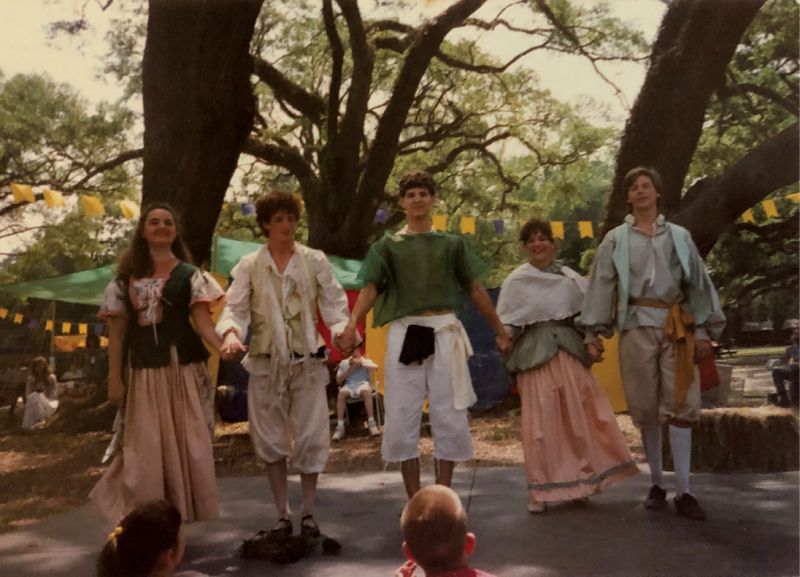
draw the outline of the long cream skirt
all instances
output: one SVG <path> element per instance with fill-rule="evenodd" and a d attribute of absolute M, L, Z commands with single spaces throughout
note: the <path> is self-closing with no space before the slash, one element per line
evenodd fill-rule
<path fill-rule="evenodd" d="M 133 370 L 127 392 L 122 452 L 114 460 L 90 494 L 91 501 L 103 515 L 115 521 L 142 502 L 165 499 L 177 508 L 185 521 L 212 519 L 218 517 L 218 504 L 211 436 L 202 398 L 206 397 L 212 385 L 205 362 L 179 365 L 173 348 L 172 364 L 162 368 Z"/>

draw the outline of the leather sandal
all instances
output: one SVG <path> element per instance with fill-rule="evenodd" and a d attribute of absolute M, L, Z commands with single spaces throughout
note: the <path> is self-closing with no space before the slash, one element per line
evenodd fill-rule
<path fill-rule="evenodd" d="M 270 531 L 270 534 L 274 536 L 283 536 L 287 537 L 292 535 L 293 531 L 293 525 L 291 519 L 287 518 L 280 518 Z"/>
<path fill-rule="evenodd" d="M 320 536 L 321 532 L 312 514 L 307 514 L 302 517 L 300 531 L 301 535 L 314 538 Z"/>

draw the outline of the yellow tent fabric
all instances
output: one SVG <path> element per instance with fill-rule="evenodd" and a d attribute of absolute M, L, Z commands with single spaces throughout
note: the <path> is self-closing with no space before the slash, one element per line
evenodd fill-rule
<path fill-rule="evenodd" d="M 86 217 L 99 217 L 104 215 L 105 211 L 103 206 L 99 199 L 88 195 L 82 194 L 80 198 L 84 211 Z"/>
<path fill-rule="evenodd" d="M 30 185 L 15 183 L 11 183 L 10 187 L 15 202 L 26 202 L 31 203 L 35 202 L 35 197 Z"/>
<path fill-rule="evenodd" d="M 591 372 L 600 385 L 607 397 L 614 411 L 618 413 L 627 410 L 627 406 L 620 372 L 619 361 L 619 338 L 616 333 L 611 339 L 601 339 L 605 349 L 603 361 L 592 366 Z"/>
<path fill-rule="evenodd" d="M 58 191 L 50 189 L 46 189 L 43 194 L 44 194 L 44 199 L 46 203 L 49 208 L 64 207 L 65 203 L 62 193 Z"/>
<path fill-rule="evenodd" d="M 81 348 L 85 348 L 86 335 L 62 335 L 54 337 L 54 347 L 57 352 L 73 352 Z M 100 336 L 100 347 L 108 347 L 108 338 Z"/>
<path fill-rule="evenodd" d="M 550 221 L 551 228 L 554 238 L 561 239 L 563 240 L 565 238 L 564 233 L 564 221 Z"/>
<path fill-rule="evenodd" d="M 377 391 L 383 395 L 384 378 L 383 371 L 387 342 L 388 330 L 388 325 L 377 328 L 373 327 L 373 310 L 368 313 L 365 323 L 366 327 L 366 348 L 365 355 L 370 359 L 376 362 L 378 366 L 376 373 L 376 377 L 378 381 Z"/>

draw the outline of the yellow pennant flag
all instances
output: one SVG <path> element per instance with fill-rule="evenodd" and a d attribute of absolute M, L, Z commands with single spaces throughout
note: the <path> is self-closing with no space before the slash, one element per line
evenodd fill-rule
<path fill-rule="evenodd" d="M 0 308 L 0 319 L 4 319 L 8 316 L 9 310 L 6 308 Z"/>
<path fill-rule="evenodd" d="M 774 200 L 764 200 L 761 204 L 767 218 L 774 218 L 779 216 L 777 209 L 776 204 Z"/>
<path fill-rule="evenodd" d="M 16 324 L 21 324 L 23 321 L 23 315 L 20 313 L 16 313 L 13 318 L 13 322 Z"/>
<path fill-rule="evenodd" d="M 551 221 L 550 224 L 554 239 L 555 238 L 564 240 L 564 221 Z"/>
<path fill-rule="evenodd" d="M 460 222 L 460 230 L 462 234 L 476 234 L 476 218 L 469 216 L 462 216 Z"/>
<path fill-rule="evenodd" d="M 750 208 L 742 213 L 741 218 L 742 221 L 748 223 L 755 223 L 755 217 L 753 212 Z"/>
<path fill-rule="evenodd" d="M 105 212 L 102 203 L 95 197 L 83 194 L 80 198 L 84 211 L 86 217 L 96 217 L 103 216 Z"/>
<path fill-rule="evenodd" d="M 432 226 L 434 230 L 441 231 L 445 231 L 447 223 L 447 216 L 440 214 L 433 214 L 432 217 Z"/>
<path fill-rule="evenodd" d="M 594 236 L 593 227 L 593 223 L 590 221 L 579 221 L 578 224 L 579 230 L 579 234 L 580 238 L 593 238 Z"/>
<path fill-rule="evenodd" d="M 62 322 L 62 334 L 69 334 L 71 331 L 71 322 Z"/>
<path fill-rule="evenodd" d="M 52 332 L 54 328 L 54 321 L 52 320 L 47 320 L 45 324 L 45 331 L 50 331 Z"/>
<path fill-rule="evenodd" d="M 800 192 L 796 193 L 794 193 L 786 196 L 785 198 L 792 201 L 796 203 L 800 203 Z"/>
<path fill-rule="evenodd" d="M 86 335 L 88 332 L 88 324 L 84 323 L 79 323 L 78 328 L 78 333 L 81 335 Z"/>
<path fill-rule="evenodd" d="M 17 183 L 11 183 L 10 188 L 15 202 L 25 202 L 32 203 L 36 201 L 31 186 Z"/>
<path fill-rule="evenodd" d="M 44 199 L 46 203 L 49 208 L 64 207 L 65 203 L 62 193 L 58 191 L 50 189 L 46 189 L 43 194 L 44 194 Z"/>
<path fill-rule="evenodd" d="M 125 219 L 129 220 L 137 218 L 140 216 L 140 208 L 137 204 L 132 201 L 128 200 L 123 200 L 118 203 L 121 210 Z"/>

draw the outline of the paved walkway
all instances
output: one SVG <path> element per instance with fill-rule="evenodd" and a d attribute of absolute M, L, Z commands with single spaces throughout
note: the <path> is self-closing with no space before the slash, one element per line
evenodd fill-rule
<path fill-rule="evenodd" d="M 503 577 L 602 576 L 626 577 L 691 576 L 762 577 L 799 575 L 800 552 L 798 522 L 798 472 L 752 475 L 695 475 L 692 484 L 710 516 L 706 523 L 694 523 L 677 516 L 672 509 L 659 513 L 646 512 L 640 504 L 649 486 L 647 472 L 592 499 L 588 505 L 565 504 L 551 508 L 546 514 L 534 516 L 526 512 L 523 474 L 521 468 L 457 469 L 454 487 L 469 507 L 470 528 L 478 534 L 478 548 L 472 564 Z M 321 481 L 318 517 L 324 531 L 343 543 L 340 557 L 315 556 L 292 565 L 281 566 L 261 561 L 244 561 L 237 556 L 237 546 L 252 531 L 270 526 L 274 519 L 264 478 L 221 478 L 222 517 L 215 521 L 190 525 L 186 528 L 187 554 L 179 576 L 373 577 L 390 576 L 402 560 L 398 515 L 405 501 L 398 471 L 383 473 L 324 476 Z M 110 527 L 85 507 L 0 536 L 0 576 L 92 576 L 94 558 Z M 296 477 L 290 482 L 293 501 L 299 501 L 299 487 Z"/>

